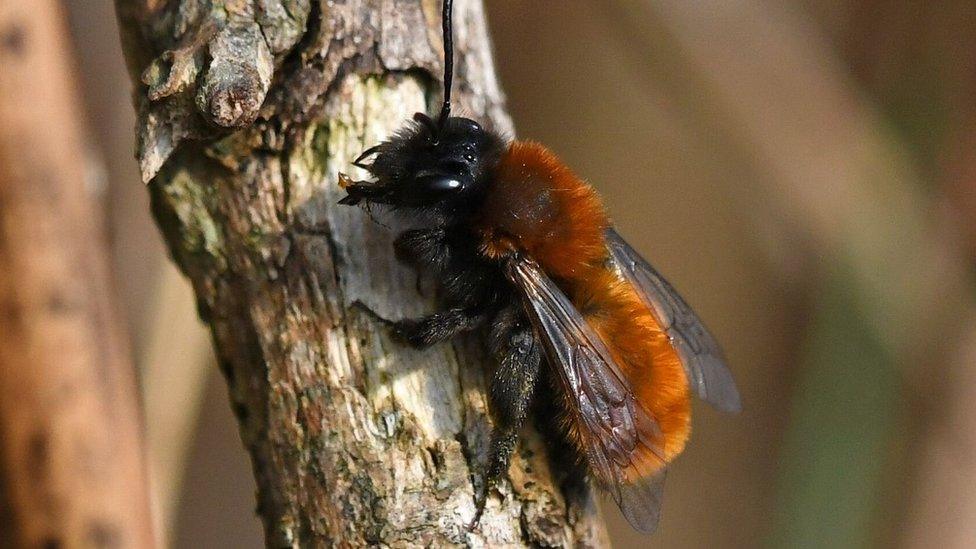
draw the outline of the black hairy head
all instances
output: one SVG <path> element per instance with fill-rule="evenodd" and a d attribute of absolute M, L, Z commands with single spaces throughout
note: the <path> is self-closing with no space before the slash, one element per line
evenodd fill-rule
<path fill-rule="evenodd" d="M 490 174 L 505 149 L 503 138 L 470 119 L 461 117 L 448 117 L 436 123 L 425 114 L 419 113 L 388 140 L 364 152 L 354 164 L 371 172 L 376 181 L 344 182 L 348 195 L 340 203 L 355 204 L 363 201 L 390 205 L 397 207 L 436 210 L 445 214 L 460 214 L 476 203 L 483 193 Z"/>

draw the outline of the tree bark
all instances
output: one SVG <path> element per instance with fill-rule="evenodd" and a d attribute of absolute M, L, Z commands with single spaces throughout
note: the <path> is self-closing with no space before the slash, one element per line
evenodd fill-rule
<path fill-rule="evenodd" d="M 511 480 L 494 491 L 479 529 L 465 529 L 474 512 L 473 489 L 480 484 L 490 426 L 484 393 L 486 361 L 477 338 L 415 352 L 392 340 L 386 320 L 416 316 L 434 308 L 430 289 L 392 257 L 393 230 L 373 221 L 361 210 L 334 206 L 341 194 L 335 178 L 358 152 L 389 134 L 417 111 L 429 111 L 437 104 L 441 64 L 439 2 L 428 0 L 352 0 L 344 2 L 298 0 L 206 1 L 116 0 L 132 75 L 141 78 L 134 95 L 140 114 L 138 157 L 152 196 L 154 213 L 177 263 L 193 283 L 201 315 L 211 327 L 216 349 L 258 484 L 258 510 L 264 522 L 268 546 L 605 545 L 605 535 L 589 495 L 566 497 L 539 436 L 527 431 L 510 471 Z M 456 7 L 458 55 L 457 94 L 461 110 L 511 132 L 493 67 L 482 6 L 479 0 L 461 0 Z"/>
<path fill-rule="evenodd" d="M 133 367 L 113 309 L 105 243 L 91 178 L 86 176 L 86 152 L 60 4 L 51 0 L 28 2 L 0 0 L 0 547 L 153 547 L 137 391 Z"/>

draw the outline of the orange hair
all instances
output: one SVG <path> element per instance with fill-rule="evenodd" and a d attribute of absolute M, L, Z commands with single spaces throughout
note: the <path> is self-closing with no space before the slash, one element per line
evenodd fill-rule
<path fill-rule="evenodd" d="M 607 267 L 608 252 L 604 234 L 610 223 L 597 193 L 578 177 L 544 146 L 531 142 L 514 142 L 503 156 L 494 174 L 493 185 L 474 224 L 474 230 L 481 238 L 483 251 L 490 257 L 501 257 L 517 249 L 531 256 L 560 286 L 609 348 L 641 404 L 659 424 L 663 439 L 660 443 L 666 462 L 682 451 L 690 433 L 690 400 L 688 383 L 678 356 L 668 338 L 633 287 Z M 587 435 L 571 424 L 568 432 L 583 451 L 582 437 Z M 660 464 L 659 458 L 648 456 L 643 463 Z M 635 472 L 640 475 L 652 475 L 658 468 Z"/>

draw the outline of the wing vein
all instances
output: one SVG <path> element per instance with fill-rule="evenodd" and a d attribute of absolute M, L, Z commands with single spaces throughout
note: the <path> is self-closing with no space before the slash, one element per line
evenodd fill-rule
<path fill-rule="evenodd" d="M 637 291 L 662 329 L 666 332 L 681 361 L 691 387 L 700 398 L 723 411 L 737 412 L 741 410 L 741 399 L 721 348 L 700 319 L 669 282 L 612 229 L 608 229 L 606 235 L 611 260 L 620 273 Z"/>
<path fill-rule="evenodd" d="M 511 258 L 505 272 L 516 288 L 520 290 L 526 312 L 536 330 L 550 364 L 556 371 L 570 407 L 569 413 L 579 432 L 578 441 L 598 484 L 611 495 L 633 527 L 641 532 L 652 532 L 658 524 L 666 463 L 661 444 L 662 436 L 657 421 L 640 404 L 610 350 L 568 298 L 533 260 L 526 258 Z"/>

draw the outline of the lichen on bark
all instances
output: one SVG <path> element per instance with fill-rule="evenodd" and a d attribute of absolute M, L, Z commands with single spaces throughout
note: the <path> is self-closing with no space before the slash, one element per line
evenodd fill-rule
<path fill-rule="evenodd" d="M 360 209 L 338 207 L 337 176 L 362 149 L 386 137 L 416 111 L 429 111 L 436 100 L 442 54 L 438 44 L 439 2 L 411 0 L 294 1 L 174 1 L 161 5 L 118 0 L 133 74 L 154 76 L 135 90 L 140 112 L 140 152 L 156 216 L 176 261 L 194 285 L 201 315 L 211 326 L 219 359 L 258 483 L 258 500 L 269 546 L 372 545 L 402 546 L 603 545 L 604 532 L 587 497 L 566 499 L 540 440 L 529 428 L 513 462 L 510 479 L 494 490 L 480 528 L 468 532 L 490 427 L 484 393 L 488 364 L 476 337 L 419 351 L 407 348 L 392 338 L 387 321 L 434 310 L 432 290 L 392 255 L 393 219 L 374 222 Z M 511 128 L 492 67 L 482 5 L 476 0 L 457 1 L 459 102 L 462 109 L 507 131 Z M 234 124 L 222 124 L 202 96 L 239 80 L 253 60 L 257 83 L 264 80 L 259 43 L 255 59 L 225 58 L 221 35 L 240 33 L 225 40 L 251 40 L 259 28 L 271 63 L 270 84 L 252 121 L 233 115 Z M 171 94 L 152 92 L 166 87 L 163 64 L 178 58 L 173 48 L 185 48 Z"/>

